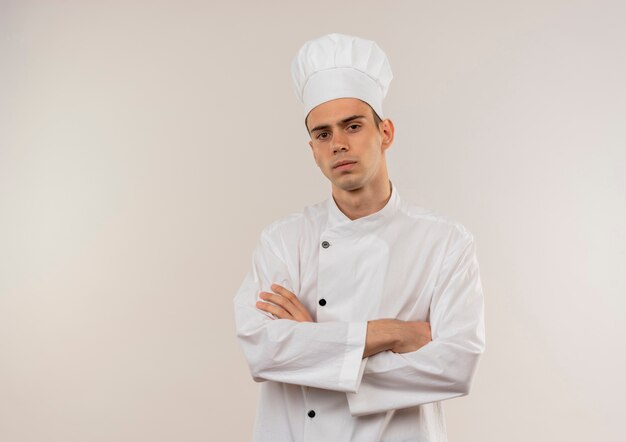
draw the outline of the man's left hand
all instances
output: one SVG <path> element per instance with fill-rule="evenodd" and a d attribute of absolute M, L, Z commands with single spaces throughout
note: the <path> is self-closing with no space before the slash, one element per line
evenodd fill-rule
<path fill-rule="evenodd" d="M 283 287 L 277 284 L 272 284 L 271 288 L 274 293 L 264 292 L 260 292 L 260 298 L 267 302 L 258 301 L 255 306 L 261 310 L 274 314 L 279 319 L 288 319 L 300 322 L 314 322 L 311 316 L 304 306 L 299 300 L 295 294 Z"/>

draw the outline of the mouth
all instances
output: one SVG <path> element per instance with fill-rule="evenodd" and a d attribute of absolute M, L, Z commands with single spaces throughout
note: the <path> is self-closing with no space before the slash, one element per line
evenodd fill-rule
<path fill-rule="evenodd" d="M 352 168 L 356 162 L 357 161 L 352 161 L 344 160 L 346 161 L 341 161 L 335 164 L 332 168 L 338 170 L 347 170 Z"/>

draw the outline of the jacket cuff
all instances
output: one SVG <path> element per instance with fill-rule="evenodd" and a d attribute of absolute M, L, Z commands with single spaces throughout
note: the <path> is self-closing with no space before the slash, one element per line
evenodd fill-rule
<path fill-rule="evenodd" d="M 348 326 L 345 355 L 339 379 L 341 390 L 348 392 L 355 392 L 357 391 L 362 379 L 367 358 L 363 358 L 363 353 L 365 348 L 367 329 L 367 322 L 351 322 Z"/>

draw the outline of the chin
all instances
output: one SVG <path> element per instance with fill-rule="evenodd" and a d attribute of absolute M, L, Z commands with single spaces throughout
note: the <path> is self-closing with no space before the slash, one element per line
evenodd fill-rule
<path fill-rule="evenodd" d="M 363 187 L 361 182 L 357 182 L 356 180 L 343 180 L 345 181 L 341 181 L 333 183 L 335 186 L 345 191 L 352 191 L 357 190 Z"/>

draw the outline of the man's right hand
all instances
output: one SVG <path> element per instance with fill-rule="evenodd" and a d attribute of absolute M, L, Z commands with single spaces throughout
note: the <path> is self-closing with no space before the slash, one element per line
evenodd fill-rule
<path fill-rule="evenodd" d="M 396 353 L 405 353 L 415 351 L 432 341 L 430 326 L 429 322 L 419 321 L 405 321 L 393 319 L 382 319 L 376 320 L 368 321 L 366 344 L 363 356 L 364 358 L 383 351 L 389 350 Z"/>

